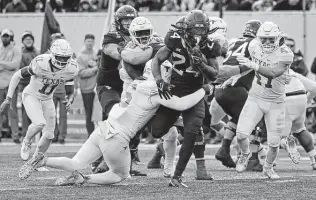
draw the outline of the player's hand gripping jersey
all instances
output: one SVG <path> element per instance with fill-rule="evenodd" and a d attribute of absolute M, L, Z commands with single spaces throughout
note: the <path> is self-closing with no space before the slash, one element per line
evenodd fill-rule
<path fill-rule="evenodd" d="M 171 78 L 171 83 L 176 86 L 174 92 L 172 89 L 172 94 L 176 95 L 180 97 L 191 93 L 199 89 L 203 84 L 204 79 L 201 73 L 198 69 L 193 68 L 191 62 L 192 59 L 190 54 L 184 41 L 177 32 L 171 30 L 167 34 L 165 38 L 165 44 L 172 52 L 171 57 L 171 61 L 173 65 L 173 70 Z M 206 59 L 219 57 L 221 54 L 221 46 L 216 42 L 211 40 L 207 40 L 204 46 L 200 48 L 201 52 L 205 57 Z"/>
<path fill-rule="evenodd" d="M 25 88 L 24 93 L 29 94 L 35 96 L 40 100 L 44 100 L 52 98 L 54 92 L 57 86 L 61 84 L 65 84 L 65 85 L 69 84 L 74 85 L 74 79 L 77 75 L 79 70 L 76 60 L 71 59 L 68 65 L 63 69 L 56 71 L 53 70 L 53 66 L 50 62 L 51 58 L 51 54 L 44 54 L 38 56 L 34 58 L 30 65 L 22 70 L 22 78 L 26 73 L 32 75 L 29 85 Z"/>
<path fill-rule="evenodd" d="M 254 39 L 256 40 L 251 41 L 249 45 L 249 52 L 253 62 L 261 66 L 273 68 L 276 67 L 279 63 L 283 63 L 288 65 L 287 69 L 282 75 L 275 78 L 269 78 L 265 77 L 257 72 L 250 91 L 249 94 L 265 100 L 276 102 L 284 102 L 285 94 L 285 84 L 289 83 L 291 77 L 289 74 L 289 68 L 293 60 L 294 55 L 292 51 L 285 45 L 283 45 L 276 49 L 275 52 L 267 54 L 263 52 L 259 44 L 258 40 Z"/>

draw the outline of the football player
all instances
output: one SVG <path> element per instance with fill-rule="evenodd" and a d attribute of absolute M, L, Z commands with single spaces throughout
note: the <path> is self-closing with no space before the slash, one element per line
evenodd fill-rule
<path fill-rule="evenodd" d="M 21 148 L 21 158 L 27 161 L 30 155 L 31 141 L 35 135 L 42 131 L 43 135 L 37 145 L 37 147 L 33 157 L 36 157 L 40 153 L 45 153 L 49 147 L 51 142 L 54 137 L 55 120 L 56 114 L 55 107 L 52 98 L 52 96 L 57 86 L 61 84 L 65 84 L 66 94 L 67 94 L 65 104 L 68 111 L 74 99 L 74 79 L 78 73 L 79 69 L 76 61 L 72 58 L 73 52 L 69 43 L 63 39 L 59 39 L 54 42 L 50 48 L 50 54 L 42 54 L 33 59 L 30 65 L 19 70 L 15 73 L 11 80 L 6 100 L 1 105 L 0 112 L 2 112 L 8 108 L 10 104 L 12 96 L 21 78 L 31 77 L 30 83 L 24 90 L 22 94 L 22 101 L 28 116 L 32 122 L 28 129 Z"/>
<path fill-rule="evenodd" d="M 286 100 L 285 98 L 286 106 L 285 129 L 281 139 L 281 145 L 289 154 L 289 156 L 295 164 L 298 164 L 300 159 L 300 155 L 297 149 L 294 137 L 298 139 L 300 143 L 309 156 L 311 161 L 312 168 L 316 171 L 316 165 L 315 158 L 316 154 L 313 139 L 311 133 L 307 131 L 305 126 L 306 110 L 308 105 L 316 96 L 316 83 L 313 81 L 291 70 L 290 71 L 292 77 L 290 83 L 286 85 L 285 89 L 286 93 Z"/>
<path fill-rule="evenodd" d="M 97 75 L 97 85 L 96 89 L 99 101 L 101 105 L 103 112 L 103 120 L 106 120 L 109 112 L 112 108 L 114 104 L 120 102 L 122 90 L 123 90 L 123 83 L 120 78 L 119 71 L 119 64 L 121 60 L 121 57 L 119 52 L 125 45 L 130 40 L 129 27 L 133 19 L 139 16 L 137 12 L 133 7 L 128 5 L 124 5 L 119 8 L 115 13 L 114 18 L 114 22 L 115 30 L 108 33 L 104 35 L 102 47 L 103 49 L 101 56 L 101 63 Z M 131 149 L 132 160 L 137 159 L 138 161 L 137 147 L 139 143 L 139 139 L 136 136 L 131 142 L 130 151 Z M 100 158 L 99 161 L 93 164 L 93 172 L 103 172 L 108 169 L 105 163 L 103 162 L 100 163 Z M 144 175 L 144 174 L 134 170 L 130 172 L 134 175 Z"/>
<path fill-rule="evenodd" d="M 98 128 L 95 130 L 77 153 L 72 159 L 64 157 L 46 157 L 42 152 L 30 160 L 20 169 L 19 177 L 22 179 L 28 178 L 35 169 L 40 166 L 46 166 L 73 172 L 70 176 L 59 179 L 54 183 L 57 185 L 70 185 L 87 183 L 100 184 L 112 184 L 120 182 L 129 176 L 130 159 L 129 142 L 135 135 L 154 115 L 160 104 L 179 111 L 186 110 L 197 104 L 206 94 L 210 94 L 213 90 L 212 86 L 207 84 L 202 86 L 193 93 L 186 95 L 181 98 L 174 96 L 167 100 L 160 98 L 155 80 L 151 74 L 147 80 L 138 83 L 130 101 L 128 106 L 124 108 L 117 103 L 110 112 L 107 120 L 100 123 Z M 99 174 L 94 174 L 85 176 L 76 171 L 83 169 L 93 161 L 101 156 L 102 155 L 109 167 L 109 171 Z M 167 61 L 161 65 L 162 77 L 167 84 L 170 80 L 172 65 Z M 149 68 L 151 70 L 151 62 L 148 62 Z"/>
<path fill-rule="evenodd" d="M 180 97 L 196 91 L 204 83 L 205 79 L 210 80 L 214 80 L 217 75 L 218 69 L 218 64 L 216 58 L 221 55 L 219 43 L 208 40 L 209 24 L 209 20 L 205 13 L 199 10 L 194 10 L 186 15 L 184 22 L 184 27 L 179 31 L 170 30 L 165 37 L 165 46 L 159 50 L 152 62 L 152 69 L 158 88 L 158 92 L 161 98 L 169 99 L 173 94 Z M 184 140 L 179 155 L 180 156 L 173 176 L 168 186 L 180 187 L 179 186 L 188 187 L 182 181 L 180 177 L 185 169 L 194 149 L 195 139 L 201 128 L 205 114 L 205 106 L 204 99 L 203 99 L 190 109 L 180 112 L 161 106 L 158 110 L 151 123 L 153 136 L 160 139 L 173 125 L 182 112 L 184 125 Z M 170 57 L 174 66 L 172 72 L 171 83 L 167 83 L 161 78 L 160 65 Z M 205 165 L 204 160 L 201 160 L 199 165 Z"/>
<path fill-rule="evenodd" d="M 264 117 L 267 130 L 267 134 L 268 150 L 266 159 L 263 168 L 263 173 L 269 178 L 274 179 L 278 179 L 279 177 L 275 172 L 273 168 L 273 164 L 278 154 L 281 135 L 283 134 L 285 122 L 285 85 L 289 83 L 290 79 L 289 72 L 289 66 L 291 65 L 294 56 L 292 51 L 285 45 L 281 41 L 281 34 L 278 26 L 272 22 L 264 22 L 260 27 L 257 33 L 257 39 L 250 42 L 248 48 L 252 61 L 251 61 L 243 55 L 237 55 L 237 59 L 240 65 L 254 70 L 256 74 L 245 104 L 239 117 L 239 120 L 237 126 L 237 141 L 242 153 L 239 158 L 236 165 L 236 171 L 241 172 L 245 171 L 250 157 L 249 141 L 248 137 L 260 120 Z"/>
<path fill-rule="evenodd" d="M 240 78 L 234 77 L 237 80 L 234 86 L 218 88 L 215 92 L 215 97 L 211 104 L 210 113 L 214 115 L 212 123 L 217 123 L 224 116 L 219 113 L 214 111 L 216 111 L 215 107 L 219 106 L 223 111 L 231 117 L 226 127 L 222 144 L 215 156 L 217 160 L 221 161 L 224 166 L 235 168 L 236 165 L 230 155 L 230 146 L 236 134 L 236 129 L 239 118 L 239 116 L 248 96 L 248 92 L 251 87 L 255 72 L 248 70 L 248 74 L 246 74 Z M 241 54 L 248 58 L 250 57 L 248 49 L 249 44 L 256 36 L 256 34 L 261 24 L 261 22 L 257 20 L 249 20 L 246 24 L 241 38 L 237 39 L 234 43 L 230 45 L 228 53 L 223 65 L 220 69 L 218 78 L 215 82 L 222 83 L 232 76 L 240 73 L 240 68 L 239 63 L 237 60 L 237 55 Z M 252 153 L 253 153 L 251 162 L 256 163 L 258 170 L 256 171 L 262 171 L 262 167 L 258 165 L 258 160 L 257 151 L 259 152 L 259 157 L 263 156 L 265 158 L 264 148 L 257 141 L 253 141 L 254 145 L 257 146 L 257 149 L 254 146 Z M 252 170 L 255 169 L 253 165 Z"/>

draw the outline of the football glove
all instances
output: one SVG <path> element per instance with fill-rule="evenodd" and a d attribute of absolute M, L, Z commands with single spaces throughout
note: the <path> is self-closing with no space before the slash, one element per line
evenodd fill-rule
<path fill-rule="evenodd" d="M 5 114 L 8 110 L 10 107 L 11 103 L 11 99 L 10 97 L 6 97 L 6 98 L 3 102 L 0 107 L 0 114 L 1 116 Z"/>
<path fill-rule="evenodd" d="M 172 96 L 171 91 L 170 93 L 170 89 L 174 87 L 174 85 L 170 85 L 172 84 L 166 82 L 162 79 L 160 79 L 156 81 L 157 86 L 158 88 L 158 92 L 161 99 L 163 99 L 163 98 L 167 100 L 171 98 Z"/>
<path fill-rule="evenodd" d="M 245 56 L 239 55 L 237 56 L 237 60 L 241 66 L 242 65 L 243 65 L 247 67 L 255 70 L 256 72 L 259 68 L 259 66 L 255 63 L 251 61 L 247 58 L 243 57 Z"/>

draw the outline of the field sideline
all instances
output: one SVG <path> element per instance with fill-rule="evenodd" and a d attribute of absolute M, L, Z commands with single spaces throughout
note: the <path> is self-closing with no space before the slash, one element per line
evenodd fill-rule
<path fill-rule="evenodd" d="M 247 172 L 240 175 L 232 169 L 225 168 L 219 162 L 214 159 L 214 155 L 219 145 L 207 145 L 206 154 L 207 161 L 206 162 L 208 169 L 215 179 L 214 181 L 198 181 L 194 180 L 195 170 L 195 162 L 192 157 L 186 170 L 184 180 L 189 186 L 189 188 L 167 188 L 168 180 L 162 177 L 162 170 L 147 170 L 146 165 L 155 150 L 155 145 L 151 145 L 141 144 L 139 153 L 142 163 L 134 168 L 148 172 L 148 177 L 134 177 L 119 184 L 108 186 L 103 186 L 87 185 L 79 187 L 57 187 L 53 186 L 55 178 L 69 174 L 59 170 L 51 169 L 47 172 L 36 172 L 28 179 L 24 181 L 19 180 L 18 175 L 19 168 L 24 163 L 19 157 L 20 146 L 5 142 L 0 145 L 0 199 L 109 199 L 131 199 L 135 200 L 142 199 L 243 199 L 316 199 L 315 184 L 316 172 L 312 171 L 307 155 L 300 149 L 302 156 L 300 164 L 296 165 L 292 163 L 283 150 L 281 150 L 276 169 L 281 178 L 278 180 L 267 180 L 261 173 L 253 172 Z M 63 156 L 72 157 L 81 145 L 77 143 L 66 143 L 65 145 L 53 144 L 48 152 L 48 156 Z M 90 167 L 82 171 L 89 174 Z"/>

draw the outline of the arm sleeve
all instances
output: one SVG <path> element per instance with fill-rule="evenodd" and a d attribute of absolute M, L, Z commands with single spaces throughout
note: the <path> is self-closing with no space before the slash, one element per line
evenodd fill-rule
<path fill-rule="evenodd" d="M 221 54 L 221 47 L 219 43 L 215 41 L 211 40 L 208 39 L 206 46 L 202 49 L 201 48 L 201 52 L 205 55 L 207 59 L 211 58 L 215 58 L 221 56 L 222 52 Z"/>
<path fill-rule="evenodd" d="M 165 42 L 166 47 L 172 51 L 174 51 L 175 47 L 175 41 L 176 39 L 181 40 L 180 35 L 179 37 L 178 33 L 171 31 L 167 32 L 167 33 L 164 39 L 164 44 Z"/>
<path fill-rule="evenodd" d="M 175 96 L 172 96 L 171 99 L 168 100 L 162 99 L 158 95 L 155 95 L 160 104 L 164 106 L 175 110 L 182 111 L 186 110 L 192 107 L 198 103 L 205 95 L 205 92 L 202 88 L 194 93 L 191 94 L 180 98 Z"/>
<path fill-rule="evenodd" d="M 66 95 L 70 95 L 74 93 L 74 84 L 70 85 L 65 85 L 65 89 Z"/>
<path fill-rule="evenodd" d="M 19 71 L 15 72 L 11 79 L 8 90 L 7 97 L 13 98 L 12 97 L 17 86 L 19 82 L 22 77 L 21 72 L 23 70 L 17 70 Z"/>

